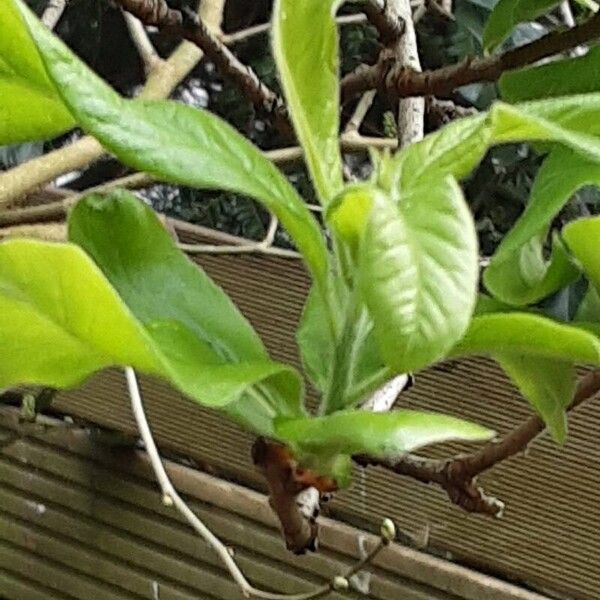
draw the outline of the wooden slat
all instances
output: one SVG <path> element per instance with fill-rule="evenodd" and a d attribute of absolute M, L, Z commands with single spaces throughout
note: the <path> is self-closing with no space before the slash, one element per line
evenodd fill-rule
<path fill-rule="evenodd" d="M 200 541 L 174 511 L 163 506 L 146 455 L 126 446 L 109 448 L 97 444 L 87 431 L 61 428 L 7 445 L 0 455 L 0 540 L 22 553 L 26 548 L 32 555 L 29 560 L 49 559 L 50 564 L 67 570 L 72 577 L 91 579 L 97 584 L 116 586 L 126 594 L 140 596 L 156 580 L 167 598 L 205 597 L 229 599 L 240 596 L 213 552 Z M 240 565 L 255 584 L 281 591 L 299 591 L 328 580 L 356 560 L 358 535 L 364 535 L 368 545 L 376 542 L 372 536 L 328 519 L 322 520 L 322 552 L 298 558 L 285 551 L 275 520 L 264 495 L 175 463 L 166 463 L 174 483 L 188 498 L 191 506 L 222 539 L 233 547 Z M 369 598 L 383 600 L 398 598 L 405 600 L 541 600 L 545 598 L 395 544 L 380 555 L 374 569 Z M 1 428 L 15 422 L 15 410 L 0 409 L 0 437 L 10 432 Z M 85 598 L 80 587 L 66 588 L 74 598 Z M 343 596 L 333 594 L 331 600 L 342 600 Z"/>

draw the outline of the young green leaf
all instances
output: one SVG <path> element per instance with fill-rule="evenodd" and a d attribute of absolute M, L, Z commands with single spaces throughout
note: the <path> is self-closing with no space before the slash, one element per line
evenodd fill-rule
<path fill-rule="evenodd" d="M 41 60 L 18 10 L 11 1 L 5 1 L 0 4 L 0 81 L 0 145 L 5 145 L 50 138 L 66 131 L 75 125 L 74 119 L 63 103 L 47 75 Z"/>
<path fill-rule="evenodd" d="M 530 102 L 512 106 L 504 103 L 495 103 L 487 114 L 461 119 L 427 136 L 421 141 L 402 150 L 394 157 L 395 179 L 390 185 L 397 186 L 401 190 L 408 190 L 422 182 L 426 182 L 432 177 L 451 175 L 459 179 L 466 176 L 481 160 L 490 146 L 501 143 L 529 141 L 557 142 L 577 152 L 589 163 L 600 163 L 600 93 L 595 93 Z"/>
<path fill-rule="evenodd" d="M 427 445 L 454 440 L 471 441 L 485 441 L 494 437 L 494 432 L 477 424 L 446 415 L 405 410 L 399 410 L 386 413 L 376 413 L 355 410 L 337 412 L 324 417 L 293 419 L 276 419 L 275 430 L 277 437 L 303 452 L 315 453 L 352 455 L 362 453 L 380 457 L 391 456 L 413 451 Z"/>
<path fill-rule="evenodd" d="M 600 217 L 593 217 L 578 220 L 568 224 L 563 230 L 563 236 L 568 246 L 582 266 L 592 285 L 600 292 Z"/>
<path fill-rule="evenodd" d="M 273 49 L 282 84 L 298 137 L 304 149 L 307 163 L 322 204 L 327 204 L 342 187 L 341 155 L 339 148 L 339 78 L 338 39 L 335 14 L 342 0 L 276 0 L 273 15 Z"/>
<path fill-rule="evenodd" d="M 79 202 L 69 216 L 69 238 L 83 248 L 95 261 L 137 319 L 147 328 L 164 355 L 188 373 L 190 380 L 195 380 L 198 391 L 194 395 L 201 398 L 207 375 L 195 371 L 199 357 L 209 365 L 219 365 L 218 370 L 230 384 L 233 378 L 248 379 L 256 365 L 264 365 L 264 377 L 257 374 L 257 380 L 270 379 L 262 385 L 279 414 L 301 414 L 299 378 L 292 368 L 274 369 L 260 338 L 224 292 L 199 268 L 177 249 L 173 241 L 152 210 L 126 191 L 117 191 L 107 196 L 92 195 Z"/>
<path fill-rule="evenodd" d="M 328 380 L 333 358 L 335 343 L 331 329 L 328 325 L 326 309 L 321 296 L 313 286 L 310 291 L 307 298 L 298 330 L 296 336 L 304 371 L 309 378 L 319 390 L 325 390 Z"/>
<path fill-rule="evenodd" d="M 564 246 L 559 236 L 555 236 L 553 243 L 552 254 L 548 262 L 544 256 L 544 242 L 546 237 L 545 231 L 534 237 L 520 248 L 500 259 L 493 257 L 491 263 L 484 271 L 483 278 L 486 287 L 495 297 L 503 302 L 517 306 L 525 306 L 536 303 L 576 280 L 580 275 L 580 271 Z"/>
<path fill-rule="evenodd" d="M 227 364 L 214 351 L 183 324 L 173 319 L 154 319 L 143 324 L 139 322 L 90 258 L 77 245 L 57 244 L 28 240 L 11 240 L 0 244 L 0 346 L 4 350 L 0 368 L 0 387 L 7 387 L 27 383 L 62 388 L 76 386 L 93 373 L 109 366 L 132 366 L 142 372 L 163 377 L 184 393 L 203 404 L 218 408 L 227 408 L 248 394 L 255 394 L 254 386 L 264 385 L 268 390 L 283 387 L 289 392 L 288 405 L 276 403 L 276 398 L 266 392 L 253 405 L 254 412 L 240 415 L 240 421 L 248 427 L 260 424 L 259 434 L 272 435 L 272 419 L 278 415 L 298 416 L 302 414 L 298 402 L 300 388 L 294 369 L 266 359 Z"/>
<path fill-rule="evenodd" d="M 522 22 L 534 20 L 543 15 L 560 3 L 560 0 L 499 0 L 488 19 L 483 35 L 483 42 L 485 50 L 492 50 L 502 43 L 510 34 L 516 25 Z"/>
<path fill-rule="evenodd" d="M 358 279 L 360 290 L 374 322 L 376 335 L 384 361 L 396 372 L 403 373 L 420 369 L 442 358 L 465 333 L 475 305 L 477 294 L 478 268 L 477 238 L 472 217 L 457 184 L 452 178 L 432 179 L 427 184 L 416 188 L 396 205 L 393 201 L 381 202 L 374 206 L 361 246 Z"/>
<path fill-rule="evenodd" d="M 507 354 L 495 356 L 500 365 L 509 376 L 529 403 L 543 419 L 555 440 L 562 445 L 566 441 L 567 427 L 566 410 L 573 398 L 576 382 L 576 372 L 572 363 L 565 361 L 529 356 Z"/>
<path fill-rule="evenodd" d="M 595 92 L 600 92 L 600 45 L 595 45 L 585 55 L 556 61 L 516 71 L 509 71 L 502 76 L 499 83 L 502 99 L 511 103 L 554 97 Z"/>
<path fill-rule="evenodd" d="M 514 226 L 504 238 L 495 253 L 494 260 L 503 261 L 542 231 L 546 230 L 554 218 L 579 188 L 588 185 L 600 185 L 600 163 L 590 160 L 568 148 L 559 146 L 554 149 L 544 161 L 538 172 L 532 188 L 530 198 L 523 214 Z"/>
<path fill-rule="evenodd" d="M 92 194 L 80 201 L 69 214 L 68 227 L 69 240 L 81 246 L 93 259 L 130 309 L 142 323 L 157 321 L 178 321 L 212 348 L 214 352 L 226 361 L 263 360 L 269 356 L 258 335 L 221 288 L 215 284 L 205 272 L 177 248 L 173 240 L 152 210 L 128 191 L 117 190 L 106 195 Z"/>
<path fill-rule="evenodd" d="M 544 317 L 528 313 L 499 313 L 479 315 L 473 319 L 465 336 L 455 347 L 449 355 L 454 358 L 476 354 L 493 356 L 518 355 L 559 360 L 576 364 L 600 364 L 600 340 L 591 334 L 576 327 L 559 323 Z"/>
<path fill-rule="evenodd" d="M 302 200 L 279 170 L 254 146 L 225 122 L 208 112 L 173 102 L 158 102 L 123 99 L 99 78 L 33 15 L 20 0 L 14 0 L 20 8 L 50 76 L 78 123 L 127 165 L 154 175 L 159 179 L 200 188 L 221 188 L 249 195 L 261 202 L 278 217 L 293 238 L 320 286 L 325 289 L 328 264 L 328 255 L 324 239 L 318 224 Z"/>
<path fill-rule="evenodd" d="M 45 385 L 60 388 L 78 385 L 92 373 L 110 365 L 134 365 L 144 372 L 158 374 L 161 370 L 160 362 L 153 350 L 148 336 L 88 256 L 76 246 L 27 240 L 11 240 L 0 243 L 0 346 L 3 350 L 0 365 L 0 387 L 5 388 L 24 383 Z"/>

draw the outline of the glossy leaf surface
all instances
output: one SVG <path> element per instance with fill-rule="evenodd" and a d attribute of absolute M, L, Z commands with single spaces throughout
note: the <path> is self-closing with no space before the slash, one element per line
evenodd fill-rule
<path fill-rule="evenodd" d="M 452 178 L 431 181 L 403 198 L 399 204 L 383 202 L 375 206 L 366 228 L 360 254 L 359 279 L 360 290 L 375 324 L 375 331 L 384 360 L 396 372 L 402 373 L 420 369 L 440 359 L 462 336 L 466 330 L 476 302 L 478 273 L 477 242 L 474 224 L 459 187 Z"/>
<path fill-rule="evenodd" d="M 488 113 L 458 120 L 427 136 L 421 141 L 399 152 L 394 158 L 396 181 L 390 186 L 406 190 L 435 176 L 452 175 L 459 179 L 465 177 L 481 160 L 490 146 L 495 144 L 526 141 L 556 142 L 578 153 L 589 163 L 600 163 L 600 93 L 595 93 L 548 99 L 514 105 L 495 103 Z"/>
<path fill-rule="evenodd" d="M 276 423 L 276 432 L 279 437 L 303 451 L 337 453 L 349 455 L 360 453 L 383 457 L 396 455 L 412 451 L 424 446 L 451 440 L 478 441 L 489 440 L 494 436 L 494 432 L 482 426 L 446 415 L 405 410 L 400 410 L 387 413 L 373 413 L 359 410 L 337 412 L 324 417 L 296 419 L 279 419 Z"/>
<path fill-rule="evenodd" d="M 4 388 L 24 383 L 45 385 L 60 388 L 78 385 L 93 372 L 111 365 L 133 365 L 145 372 L 159 374 L 162 369 L 149 337 L 89 257 L 77 246 L 66 244 L 54 244 L 30 240 L 11 240 L 0 243 L 0 346 L 2 357 L 0 364 L 0 387 Z"/>
<path fill-rule="evenodd" d="M 515 354 L 539 358 L 557 359 L 578 364 L 600 364 L 600 341 L 594 336 L 575 327 L 559 323 L 538 315 L 526 313 L 483 314 L 474 318 L 465 336 L 451 352 L 451 357 L 455 357 L 477 354 L 496 356 Z"/>
<path fill-rule="evenodd" d="M 72 210 L 69 221 L 69 238 L 83 248 L 93 258 L 136 317 L 148 330 L 161 351 L 189 381 L 184 389 L 190 396 L 210 404 L 223 406 L 238 398 L 252 384 L 261 383 L 264 397 L 256 407 L 256 411 L 263 411 L 265 399 L 272 415 L 296 415 L 302 412 L 300 407 L 301 385 L 293 368 L 271 362 L 259 337 L 223 291 L 179 250 L 153 211 L 127 192 L 121 191 L 108 196 L 89 196 Z"/>
<path fill-rule="evenodd" d="M 68 130 L 76 123 L 48 78 L 42 62 L 19 13 L 12 1 L 5 1 L 0 4 L 0 91 L 0 145 L 5 145 L 53 137 Z"/>
<path fill-rule="evenodd" d="M 342 187 L 341 155 L 339 148 L 339 73 L 338 38 L 335 14 L 342 0 L 276 0 L 273 15 L 273 49 L 282 84 L 298 137 L 304 149 L 307 163 L 321 201 L 326 205 Z"/>

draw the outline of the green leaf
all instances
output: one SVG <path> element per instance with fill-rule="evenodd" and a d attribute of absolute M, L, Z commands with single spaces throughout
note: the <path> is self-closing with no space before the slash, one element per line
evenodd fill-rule
<path fill-rule="evenodd" d="M 276 436 L 303 452 L 352 455 L 362 453 L 380 457 L 392 456 L 412 451 L 427 445 L 454 440 L 473 441 L 485 441 L 494 437 L 494 432 L 479 425 L 446 415 L 405 410 L 400 410 L 387 413 L 373 413 L 365 411 L 340 411 L 324 417 L 293 419 L 277 419 L 275 426 Z"/>
<path fill-rule="evenodd" d="M 563 230 L 563 237 L 570 249 L 582 266 L 584 271 L 595 288 L 597 292 L 600 292 L 600 217 L 593 217 L 578 220 L 568 224 Z"/>
<path fill-rule="evenodd" d="M 542 231 L 546 230 L 556 216 L 579 188 L 588 185 L 600 185 L 600 164 L 588 159 L 568 148 L 558 146 L 553 150 L 543 163 L 539 170 L 533 185 L 529 201 L 523 214 L 502 241 L 494 256 L 494 260 L 503 261 Z"/>
<path fill-rule="evenodd" d="M 307 163 L 319 196 L 323 204 L 327 204 L 342 187 L 341 155 L 339 148 L 339 73 L 338 38 L 335 14 L 342 0 L 276 0 L 273 15 L 273 49 L 282 84 L 298 137 L 304 149 Z"/>
<path fill-rule="evenodd" d="M 80 246 L 92 257 L 135 316 L 148 330 L 161 351 L 189 381 L 184 389 L 189 395 L 206 403 L 223 406 L 230 403 L 232 392 L 238 399 L 249 383 L 258 383 L 265 379 L 262 386 L 273 414 L 290 415 L 302 414 L 300 406 L 301 387 L 297 373 L 291 368 L 271 362 L 260 338 L 224 292 L 198 267 L 179 251 L 153 211 L 128 192 L 117 191 L 108 196 L 92 195 L 79 202 L 69 216 L 69 238 Z M 241 389 L 228 393 L 219 386 L 235 386 Z M 207 399 L 207 389 L 214 389 L 211 397 Z M 206 367 L 198 366 L 200 360 Z M 217 377 L 223 377 L 223 385 Z"/>
<path fill-rule="evenodd" d="M 442 358 L 465 333 L 475 305 L 477 294 L 478 268 L 477 238 L 472 218 L 459 187 L 452 178 L 430 180 L 421 187 L 417 187 L 398 204 L 388 201 L 375 205 L 366 229 L 360 254 L 359 279 L 360 290 L 375 324 L 375 331 L 383 358 L 398 374 L 418 370 Z"/>
<path fill-rule="evenodd" d="M 544 232 L 535 236 L 519 249 L 501 259 L 492 258 L 491 262 L 484 272 L 483 278 L 486 288 L 500 301 L 517 306 L 525 306 L 536 303 L 576 280 L 580 275 L 580 271 L 574 263 L 559 237 L 555 235 L 550 261 L 546 260 L 544 256 L 544 241 L 546 236 Z"/>
<path fill-rule="evenodd" d="M 73 245 L 48 243 L 30 240 L 11 240 L 0 243 L 0 346 L 3 350 L 0 365 L 0 389 L 24 383 L 44 385 L 59 388 L 76 386 L 93 372 L 111 365 L 133 365 L 145 372 L 159 374 L 161 370 L 160 361 L 153 351 L 149 338 L 96 266 L 82 250 Z"/>
<path fill-rule="evenodd" d="M 557 98 L 514 105 L 495 103 L 487 114 L 460 119 L 427 136 L 421 141 L 398 152 L 393 160 L 394 178 L 383 187 L 392 193 L 397 186 L 401 191 L 408 190 L 422 182 L 427 182 L 430 178 L 451 175 L 459 179 L 465 177 L 481 160 L 490 146 L 502 143 L 532 141 L 557 142 L 579 153 L 589 163 L 600 163 L 600 93 L 595 93 Z"/>
<path fill-rule="evenodd" d="M 563 444 L 566 440 L 567 427 L 566 410 L 573 398 L 576 384 L 576 372 L 573 364 L 569 362 L 532 356 L 514 355 L 507 354 L 496 357 L 501 366 L 517 386 L 523 395 L 542 418 L 548 427 L 553 437 L 558 443 Z"/>
<path fill-rule="evenodd" d="M 89 69 L 56 37 L 50 33 L 20 0 L 17 0 L 49 74 L 78 123 L 124 163 L 139 170 L 148 172 L 165 181 L 200 188 L 219 188 L 250 195 L 275 214 L 291 235 L 321 287 L 325 289 L 328 266 L 328 254 L 324 239 L 318 224 L 302 200 L 278 169 L 255 147 L 224 121 L 208 112 L 173 102 L 159 102 L 123 99 Z"/>
<path fill-rule="evenodd" d="M 79 248 L 71 244 L 54 244 L 30 240 L 11 240 L 0 244 L 0 346 L 4 350 L 0 368 L 0 387 L 9 387 L 24 383 L 63 388 L 76 386 L 93 373 L 110 366 L 132 366 L 142 372 L 163 377 L 184 393 L 205 405 L 235 410 L 235 402 L 248 392 L 258 396 L 253 386 L 274 381 L 285 383 L 289 392 L 295 387 L 296 403 L 299 387 L 292 369 L 266 359 L 227 365 L 213 351 L 182 324 L 173 320 L 155 320 L 143 324 L 138 321 L 89 257 Z M 263 393 L 252 407 L 255 411 L 241 416 L 242 423 L 262 434 L 271 435 L 273 418 L 279 415 L 302 415 L 302 410 L 284 410 Z M 289 404 L 295 401 L 290 393 Z"/>
<path fill-rule="evenodd" d="M 335 344 L 331 329 L 328 325 L 326 309 L 321 295 L 312 287 L 309 293 L 304 308 L 300 324 L 296 336 L 304 371 L 317 388 L 322 391 L 326 388 L 332 363 Z"/>
<path fill-rule="evenodd" d="M 106 195 L 94 194 L 87 196 L 74 207 L 69 215 L 68 228 L 69 239 L 83 248 L 94 260 L 130 309 L 143 324 L 158 320 L 179 322 L 210 346 L 214 352 L 226 361 L 264 360 L 268 355 L 260 338 L 223 290 L 215 284 L 205 272 L 176 247 L 173 240 L 151 209 L 126 190 L 118 190 Z"/>
<path fill-rule="evenodd" d="M 577 310 L 575 317 L 575 322 L 593 322 L 600 323 L 600 292 L 592 284 L 588 289 Z"/>
<path fill-rule="evenodd" d="M 46 73 L 42 62 L 17 9 L 11 1 L 4 1 L 0 6 L 0 145 L 5 145 L 41 139 L 47 139 L 62 133 L 74 126 L 74 120 L 56 92 Z"/>
<path fill-rule="evenodd" d="M 560 360 L 577 364 L 600 364 L 600 341 L 594 336 L 578 328 L 556 322 L 544 317 L 528 313 L 498 313 L 480 315 L 473 319 L 465 336 L 455 347 L 449 355 L 453 358 L 475 354 L 495 356 L 518 355 Z"/>
<path fill-rule="evenodd" d="M 483 35 L 483 42 L 485 50 L 492 50 L 502 43 L 510 34 L 515 26 L 524 21 L 532 21 L 545 14 L 560 3 L 560 0 L 499 0 L 488 19 Z"/>
<path fill-rule="evenodd" d="M 540 66 L 531 67 L 517 71 L 510 71 L 503 74 L 499 82 L 500 89 L 503 100 L 512 103 L 561 96 L 594 92 L 600 92 L 600 45 L 595 45 L 585 55 L 551 62 Z"/>

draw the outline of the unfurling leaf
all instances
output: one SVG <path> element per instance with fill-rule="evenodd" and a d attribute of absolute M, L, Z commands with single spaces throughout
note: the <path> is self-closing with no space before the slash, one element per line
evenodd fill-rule
<path fill-rule="evenodd" d="M 273 49 L 282 84 L 297 134 L 305 152 L 306 160 L 321 202 L 326 205 L 342 187 L 342 166 L 338 140 L 339 132 L 339 104 L 340 98 L 339 81 L 338 35 L 335 14 L 342 0 L 275 0 L 273 20 Z"/>
<path fill-rule="evenodd" d="M 458 186 L 452 178 L 433 180 L 412 190 L 411 194 L 402 197 L 398 204 L 391 201 L 381 202 L 374 206 L 366 227 L 360 252 L 358 277 L 360 290 L 374 322 L 376 336 L 385 362 L 396 372 L 402 373 L 420 369 L 442 358 L 465 333 L 475 305 L 477 294 L 478 266 L 477 238 L 472 217 Z"/>

